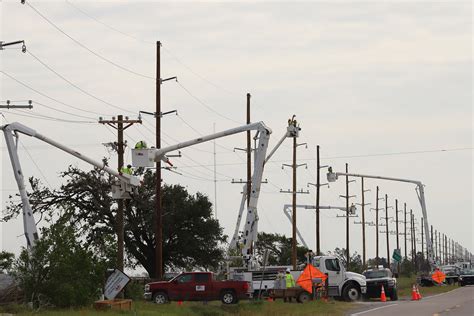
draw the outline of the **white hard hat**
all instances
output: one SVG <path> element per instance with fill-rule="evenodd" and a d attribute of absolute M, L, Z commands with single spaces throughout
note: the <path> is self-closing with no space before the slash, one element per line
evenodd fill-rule
<path fill-rule="evenodd" d="M 287 267 L 286 272 L 290 272 L 291 271 L 289 267 L 288 269 Z"/>

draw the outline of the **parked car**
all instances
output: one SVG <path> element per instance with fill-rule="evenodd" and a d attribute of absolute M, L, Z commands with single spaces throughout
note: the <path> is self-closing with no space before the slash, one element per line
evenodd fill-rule
<path fill-rule="evenodd" d="M 393 277 L 392 273 L 389 269 L 385 268 L 375 268 L 371 269 L 368 269 L 362 273 L 366 278 L 367 287 L 367 291 L 364 298 L 380 298 L 381 294 L 381 289 L 383 285 L 385 293 L 392 301 L 398 300 L 397 285 L 397 280 Z"/>
<path fill-rule="evenodd" d="M 173 300 L 184 301 L 203 301 L 220 300 L 225 304 L 235 304 L 241 299 L 245 299 L 251 296 L 252 290 L 249 282 L 228 280 L 229 281 L 217 281 L 213 273 L 209 272 L 191 272 L 187 273 L 183 273 L 168 281 L 152 282 L 145 285 L 144 299 L 153 301 L 158 304 L 163 304 Z"/>
<path fill-rule="evenodd" d="M 461 272 L 461 273 L 458 280 L 460 286 L 470 285 L 474 284 L 474 270 L 471 270 L 467 269 L 462 271 Z"/>

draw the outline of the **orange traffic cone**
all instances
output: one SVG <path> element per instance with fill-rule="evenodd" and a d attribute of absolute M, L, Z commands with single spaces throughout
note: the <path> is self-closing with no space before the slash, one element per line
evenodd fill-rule
<path fill-rule="evenodd" d="M 416 286 L 417 300 L 421 300 L 422 298 L 422 297 L 419 290 L 418 285 Z"/>
<path fill-rule="evenodd" d="M 412 295 L 411 300 L 413 301 L 418 300 L 418 297 L 417 292 L 415 286 L 416 285 L 413 285 L 412 290 Z"/>
<path fill-rule="evenodd" d="M 381 302 L 385 302 L 387 301 L 386 296 L 383 285 L 382 284 L 381 291 L 381 296 L 380 298 Z"/>
<path fill-rule="evenodd" d="M 183 304 L 183 301 L 179 300 L 178 302 L 177 300 L 177 305 L 180 306 Z"/>

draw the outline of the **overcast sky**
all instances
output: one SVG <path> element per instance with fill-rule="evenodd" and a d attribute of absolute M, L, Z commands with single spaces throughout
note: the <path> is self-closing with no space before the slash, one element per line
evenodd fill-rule
<path fill-rule="evenodd" d="M 472 2 L 410 2 L 405 1 L 343 2 L 226 2 L 44 1 L 21 5 L 19 1 L 0 1 L 1 41 L 25 40 L 30 54 L 13 48 L 0 52 L 1 71 L 44 94 L 35 93 L 2 73 L 1 78 L 0 100 L 34 100 L 34 109 L 26 112 L 6 110 L 2 122 L 19 121 L 94 158 L 108 157 L 116 162 L 116 155 L 106 150 L 102 144 L 116 139 L 112 130 L 96 122 L 99 116 L 107 118 L 121 114 L 135 117 L 139 110 L 154 111 L 155 98 L 154 81 L 155 71 L 156 41 L 162 41 L 162 78 L 178 76 L 179 83 L 169 81 L 162 85 L 162 111 L 177 109 L 180 116 L 169 115 L 162 119 L 163 144 L 171 144 L 214 131 L 237 126 L 245 122 L 245 94 L 252 93 L 252 121 L 263 121 L 273 130 L 271 148 L 285 131 L 287 119 L 295 114 L 303 129 L 298 142 L 309 144 L 298 148 L 299 163 L 308 163 L 308 168 L 298 168 L 298 188 L 308 189 L 307 182 L 315 182 L 315 147 L 321 145 L 322 163 L 342 172 L 347 161 L 350 172 L 414 179 L 425 183 L 429 224 L 469 249 L 473 247 L 473 194 L 472 27 Z M 245 135 L 218 140 L 217 145 L 217 216 L 228 235 L 233 234 L 242 188 L 230 180 L 245 177 L 245 154 L 232 149 L 245 146 Z M 291 160 L 291 142 L 287 141 L 266 167 L 264 177 L 270 182 L 263 185 L 259 205 L 259 230 L 291 235 L 291 227 L 283 212 L 283 205 L 291 202 L 291 194 L 278 193 L 291 187 L 291 171 L 280 167 Z M 181 175 L 164 172 L 164 182 L 185 185 L 191 193 L 204 192 L 214 202 L 213 163 L 213 145 L 209 143 L 183 150 L 184 157 L 173 159 Z M 86 168 L 90 166 L 25 135 L 19 152 L 25 175 L 39 177 L 55 188 L 62 182 L 57 174 L 71 164 Z M 422 214 L 413 185 L 366 179 L 366 201 L 375 204 L 375 187 L 379 184 L 381 195 L 389 195 L 389 205 L 395 205 L 394 198 L 414 211 L 419 224 Z M 339 211 L 322 211 L 322 251 L 345 246 L 345 221 Z M 2 225 L 2 249 L 17 253 L 25 243 L 21 219 Z M 2 138 L 2 207 L 6 205 L 7 196 L 18 192 L 6 149 Z M 154 125 L 151 117 L 127 130 L 126 137 L 130 144 L 142 139 L 154 144 Z M 298 209 L 298 226 L 311 249 L 315 244 L 315 212 Z M 341 180 L 322 190 L 321 205 L 343 206 L 345 202 L 338 196 L 345 194 L 345 182 Z M 351 251 L 361 252 L 361 226 L 350 223 Z M 367 227 L 367 257 L 375 256 L 375 228 Z M 314 204 L 316 191 L 310 186 L 310 194 L 298 195 L 298 204 Z M 350 193 L 358 196 L 351 202 L 360 203 L 360 179 L 350 185 Z M 51 72 L 33 56 L 81 89 L 94 97 L 88 96 Z M 84 122 L 76 123 L 39 119 L 37 115 Z M 380 254 L 386 256 L 385 235 L 381 234 Z M 39 13 L 81 44 L 76 43 L 46 21 Z M 367 210 L 367 221 L 376 221 L 373 212 Z M 395 243 L 395 236 L 391 236 L 391 248 Z"/>

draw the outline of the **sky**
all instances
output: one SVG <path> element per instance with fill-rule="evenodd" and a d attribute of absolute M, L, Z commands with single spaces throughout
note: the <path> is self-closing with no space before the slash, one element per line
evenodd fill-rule
<path fill-rule="evenodd" d="M 116 140 L 115 132 L 96 121 L 123 114 L 136 119 L 139 110 L 154 112 L 155 106 L 156 41 L 161 41 L 162 78 L 177 76 L 179 82 L 169 81 L 162 84 L 162 111 L 177 110 L 179 115 L 166 115 L 162 120 L 163 146 L 191 138 L 245 124 L 246 93 L 251 93 L 252 121 L 264 121 L 272 130 L 270 150 L 285 132 L 288 118 L 295 114 L 302 128 L 298 142 L 309 145 L 298 147 L 298 163 L 308 164 L 297 169 L 298 189 L 309 190 L 309 194 L 299 194 L 297 204 L 315 204 L 315 189 L 307 184 L 316 182 L 316 144 L 321 146 L 321 163 L 342 172 L 348 162 L 350 172 L 418 180 L 424 183 L 429 224 L 472 251 L 474 243 L 473 228 L 472 2 L 344 1 L 265 2 L 261 1 L 220 2 L 94 1 L 33 1 L 21 6 L 20 1 L 0 1 L 0 41 L 25 40 L 28 52 L 23 54 L 18 48 L 0 51 L 0 100 L 33 100 L 34 109 L 25 111 L 3 110 L 2 123 L 18 121 L 97 160 L 106 157 L 116 162 L 117 156 L 101 144 Z M 191 193 L 204 192 L 217 205 L 215 212 L 227 235 L 231 236 L 236 222 L 242 187 L 230 181 L 246 177 L 245 153 L 233 150 L 246 144 L 243 134 L 221 139 L 216 142 L 217 196 L 214 195 L 213 143 L 208 143 L 182 150 L 183 157 L 172 160 L 182 175 L 163 172 L 165 183 L 184 185 Z M 281 166 L 292 161 L 292 147 L 288 139 L 266 167 L 259 203 L 259 231 L 291 235 L 291 226 L 283 211 L 284 204 L 291 203 L 291 195 L 279 191 L 291 188 L 291 170 Z M 38 177 L 53 189 L 61 184 L 59 173 L 72 164 L 87 169 L 88 165 L 37 140 L 22 135 L 19 153 L 25 175 Z M 367 220 L 374 221 L 375 189 L 378 184 L 381 196 L 388 195 L 388 206 L 395 206 L 395 199 L 414 212 L 419 225 L 422 215 L 413 184 L 366 180 Z M 345 220 L 341 211 L 326 210 L 321 213 L 321 247 L 324 252 L 345 246 Z M 1 249 L 17 253 L 25 243 L 20 219 L 1 225 Z M 4 209 L 9 195 L 18 192 L 2 137 L 1 150 L 1 204 Z M 315 250 L 315 211 L 298 209 L 297 225 L 308 245 Z M 145 116 L 143 124 L 130 127 L 125 136 L 130 145 L 141 139 L 154 144 L 154 118 Z M 321 189 L 321 205 L 344 206 L 345 182 L 341 180 Z M 350 221 L 350 251 L 362 252 L 362 227 Z M 367 258 L 375 255 L 375 229 L 367 226 Z M 351 203 L 361 203 L 361 181 L 357 179 L 350 186 Z M 385 235 L 381 234 L 380 254 L 386 255 Z M 395 244 L 395 236 L 390 236 L 391 249 Z M 126 162 L 132 160 L 127 149 Z M 389 216 L 396 215 L 391 207 Z"/>

